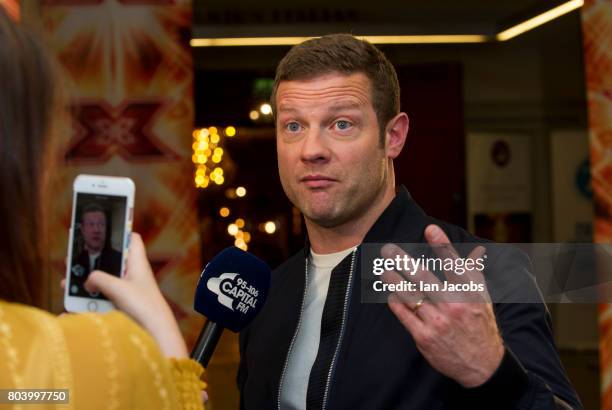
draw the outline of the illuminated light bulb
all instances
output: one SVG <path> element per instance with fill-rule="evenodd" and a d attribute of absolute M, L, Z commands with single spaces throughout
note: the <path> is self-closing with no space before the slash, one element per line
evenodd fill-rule
<path fill-rule="evenodd" d="M 241 186 L 237 187 L 235 192 L 238 197 L 244 197 L 246 194 L 247 193 L 246 188 L 245 188 Z"/>
<path fill-rule="evenodd" d="M 204 150 L 204 155 L 209 156 L 211 156 L 212 152 L 210 148 L 208 148 Z"/>
<path fill-rule="evenodd" d="M 228 217 L 230 214 L 230 209 L 226 207 L 222 207 L 219 211 L 219 213 L 223 218 Z"/>
<path fill-rule="evenodd" d="M 192 155 L 192 161 L 194 164 L 198 162 L 197 159 L 198 158 L 196 154 Z"/>
<path fill-rule="evenodd" d="M 244 232 L 243 236 L 243 240 L 247 243 L 249 243 L 251 239 L 251 236 L 249 232 Z"/>
<path fill-rule="evenodd" d="M 225 135 L 229 137 L 232 137 L 236 135 L 236 131 L 235 127 L 231 126 L 227 126 L 225 130 Z"/>
<path fill-rule="evenodd" d="M 220 139 L 220 136 L 218 134 L 215 134 L 211 135 L 210 141 L 215 144 L 219 143 Z"/>
<path fill-rule="evenodd" d="M 201 155 L 201 154 L 197 156 L 197 161 L 199 164 L 203 164 L 206 163 L 207 159 L 205 155 Z"/>
<path fill-rule="evenodd" d="M 244 232 L 240 230 L 236 233 L 235 237 L 239 239 L 243 239 L 244 237 Z"/>
<path fill-rule="evenodd" d="M 218 185 L 222 185 L 224 182 L 224 178 L 223 176 L 219 176 L 217 179 L 217 183 Z"/>
<path fill-rule="evenodd" d="M 270 221 L 269 221 L 265 223 L 264 228 L 265 232 L 269 234 L 273 234 L 276 230 L 276 225 L 274 222 Z"/>
<path fill-rule="evenodd" d="M 219 147 L 215 148 L 213 152 L 215 156 L 216 155 L 220 157 L 223 155 L 223 149 Z"/>
<path fill-rule="evenodd" d="M 244 219 L 240 218 L 236 219 L 235 223 L 238 227 L 239 228 L 243 228 L 245 226 L 245 222 Z"/>
<path fill-rule="evenodd" d="M 255 110 L 251 110 L 249 114 L 249 118 L 254 121 L 258 120 L 260 116 L 259 112 Z"/>
<path fill-rule="evenodd" d="M 272 109 L 270 105 L 271 104 L 265 103 L 260 106 L 260 112 L 265 115 L 269 115 L 272 113 Z"/>
<path fill-rule="evenodd" d="M 200 133 L 199 133 L 196 139 L 199 142 L 203 141 L 207 141 L 208 139 L 208 134 Z"/>
<path fill-rule="evenodd" d="M 246 245 L 245 241 L 241 238 L 237 238 L 234 243 L 236 247 L 242 248 L 246 246 Z"/>
<path fill-rule="evenodd" d="M 219 175 L 223 175 L 224 172 L 222 168 L 218 167 L 216 167 L 213 171 L 213 173 L 215 173 Z"/>
<path fill-rule="evenodd" d="M 204 141 L 200 141 L 199 143 L 198 141 L 197 149 L 201 150 L 205 150 L 209 148 L 209 146 L 208 142 Z"/>
<path fill-rule="evenodd" d="M 199 144 L 197 141 L 192 144 L 192 148 L 194 151 L 198 149 L 199 145 Z"/>
<path fill-rule="evenodd" d="M 233 223 L 229 225 L 228 226 L 227 230 L 229 234 L 233 236 L 237 233 L 239 229 L 236 225 L 236 224 Z"/>
<path fill-rule="evenodd" d="M 195 139 L 197 139 L 198 135 L 199 135 L 200 131 L 199 129 L 196 129 L 192 131 L 192 137 Z"/>
<path fill-rule="evenodd" d="M 195 177 L 195 181 L 198 186 L 202 185 L 204 182 L 204 176 L 200 175 L 199 175 Z"/>
<path fill-rule="evenodd" d="M 208 131 L 211 136 L 213 136 L 218 133 L 218 129 L 215 127 L 213 126 L 208 128 Z"/>

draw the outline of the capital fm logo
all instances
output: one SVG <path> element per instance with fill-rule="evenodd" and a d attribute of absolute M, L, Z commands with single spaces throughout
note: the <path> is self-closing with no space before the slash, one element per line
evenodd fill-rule
<path fill-rule="evenodd" d="M 218 296 L 218 302 L 232 311 L 236 310 L 243 314 L 247 313 L 257 305 L 258 290 L 252 286 L 237 273 L 224 273 L 217 277 L 210 278 L 207 283 L 207 288 Z M 235 310 L 233 304 L 238 301 Z"/>

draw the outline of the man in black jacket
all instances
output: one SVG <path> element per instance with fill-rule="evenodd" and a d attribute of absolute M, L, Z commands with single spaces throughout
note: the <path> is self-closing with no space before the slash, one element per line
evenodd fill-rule
<path fill-rule="evenodd" d="M 567 379 L 554 345 L 549 316 L 544 304 L 444 303 L 424 295 L 417 301 L 407 301 L 391 296 L 388 304 L 361 304 L 360 254 L 363 243 L 428 243 L 432 245 L 481 241 L 461 229 L 429 217 L 414 203 L 403 186 L 396 193 L 393 161 L 402 151 L 410 123 L 406 114 L 399 111 L 399 86 L 394 68 L 374 46 L 349 35 L 334 35 L 308 41 L 293 48 L 278 66 L 272 98 L 276 124 L 279 175 L 286 195 L 303 214 L 309 237 L 306 247 L 275 270 L 268 299 L 258 318 L 240 335 L 241 360 L 238 377 L 242 409 L 400 409 L 503 408 L 530 409 L 581 408 L 580 402 Z M 519 256 L 500 259 L 496 269 L 523 278 L 529 262 Z M 389 258 L 399 252 L 383 247 Z"/>
<path fill-rule="evenodd" d="M 92 270 L 101 270 L 117 276 L 121 275 L 122 254 L 111 247 L 110 240 L 108 236 L 107 216 L 104 208 L 94 202 L 84 207 L 81 216 L 80 230 L 83 240 L 83 248 L 81 252 L 73 258 L 71 270 L 73 274 L 71 282 L 71 295 L 87 297 L 94 296 L 98 294 L 91 294 L 85 289 L 84 284 Z"/>

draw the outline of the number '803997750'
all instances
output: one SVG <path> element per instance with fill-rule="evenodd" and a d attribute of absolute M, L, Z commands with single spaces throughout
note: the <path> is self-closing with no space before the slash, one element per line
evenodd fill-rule
<path fill-rule="evenodd" d="M 4 390 L 0 396 L 4 400 L 0 400 L 0 402 L 11 403 L 17 402 L 28 403 L 34 403 L 38 402 L 49 403 L 68 403 L 69 395 L 67 389 L 51 389 L 47 390 L 41 389 L 19 389 L 17 390 Z"/>

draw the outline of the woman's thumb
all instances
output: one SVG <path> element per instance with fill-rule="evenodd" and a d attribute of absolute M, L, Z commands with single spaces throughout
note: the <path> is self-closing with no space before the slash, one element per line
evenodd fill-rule
<path fill-rule="evenodd" d="M 86 290 L 91 293 L 96 292 L 100 292 L 110 300 L 115 303 L 118 302 L 123 292 L 124 286 L 127 284 L 119 278 L 102 271 L 96 271 L 91 272 L 84 284 Z"/>

